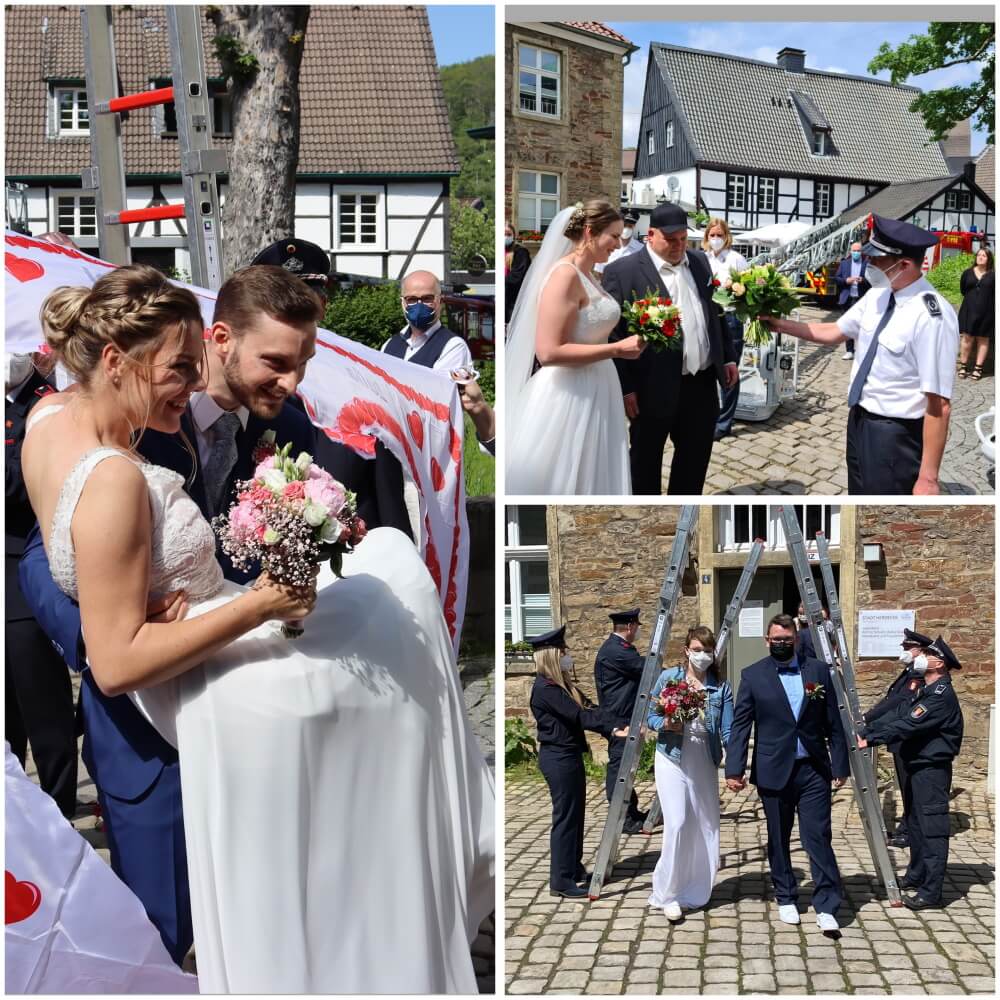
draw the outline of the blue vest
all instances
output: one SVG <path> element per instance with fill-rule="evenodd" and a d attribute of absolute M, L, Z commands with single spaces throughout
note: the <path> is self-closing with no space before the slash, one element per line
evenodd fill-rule
<path fill-rule="evenodd" d="M 435 365 L 448 341 L 457 335 L 442 325 L 421 347 L 413 356 L 407 359 L 409 362 L 431 368 Z M 383 352 L 400 359 L 404 359 L 409 342 L 399 334 L 395 334 L 390 338 Z"/>

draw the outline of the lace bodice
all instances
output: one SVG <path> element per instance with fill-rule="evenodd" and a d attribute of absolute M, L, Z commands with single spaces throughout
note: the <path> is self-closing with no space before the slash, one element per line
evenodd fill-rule
<path fill-rule="evenodd" d="M 619 321 L 621 310 L 617 302 L 597 285 L 590 277 L 570 263 L 576 271 L 588 297 L 588 303 L 580 310 L 576 326 L 571 336 L 572 342 L 583 344 L 597 344 L 606 343 L 611 333 Z"/>
<path fill-rule="evenodd" d="M 71 520 L 89 475 L 104 459 L 115 458 L 120 461 L 133 461 L 147 481 L 152 519 L 150 597 L 183 589 L 192 603 L 216 595 L 223 587 L 223 575 L 215 554 L 216 549 L 213 531 L 192 499 L 185 493 L 183 477 L 167 468 L 138 461 L 113 448 L 98 448 L 83 455 L 64 481 L 52 520 L 48 550 L 50 566 L 54 582 L 69 596 L 78 600 L 76 568 L 71 533 Z"/>

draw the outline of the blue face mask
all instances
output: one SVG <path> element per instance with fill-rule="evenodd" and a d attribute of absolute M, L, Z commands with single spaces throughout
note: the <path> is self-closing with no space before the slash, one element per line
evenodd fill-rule
<path fill-rule="evenodd" d="M 404 310 L 407 320 L 412 327 L 419 330 L 425 330 L 429 328 L 435 320 L 435 312 L 432 307 L 422 302 L 419 302 L 405 307 Z"/>
<path fill-rule="evenodd" d="M 857 261 L 861 260 L 861 252 L 853 252 L 852 250 L 851 255 L 852 260 Z"/>

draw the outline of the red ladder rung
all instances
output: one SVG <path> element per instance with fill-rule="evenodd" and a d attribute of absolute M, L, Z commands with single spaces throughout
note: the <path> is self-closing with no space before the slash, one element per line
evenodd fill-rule
<path fill-rule="evenodd" d="M 114 98 L 107 102 L 99 102 L 96 109 L 96 113 L 117 113 L 146 107 L 172 103 L 174 99 L 174 90 L 173 86 L 166 87 Z"/>
<path fill-rule="evenodd" d="M 104 218 L 107 224 L 126 224 L 171 219 L 180 219 L 185 218 L 185 205 L 165 205 L 129 210 L 109 214 Z"/>

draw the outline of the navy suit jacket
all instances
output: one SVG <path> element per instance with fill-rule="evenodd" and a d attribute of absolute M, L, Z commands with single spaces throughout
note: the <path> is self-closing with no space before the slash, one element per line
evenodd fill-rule
<path fill-rule="evenodd" d="M 683 358 L 681 351 L 659 351 L 648 349 L 636 360 L 615 359 L 623 394 L 637 393 L 641 414 L 660 415 L 669 410 L 680 388 Z M 687 258 L 701 302 L 709 343 L 711 360 L 720 386 L 725 384 L 724 365 L 738 361 L 735 343 L 729 325 L 722 322 L 722 309 L 713 302 L 712 271 L 705 254 L 698 250 L 687 250 Z M 666 296 L 667 290 L 645 247 L 640 251 L 621 258 L 607 266 L 602 276 L 603 289 L 622 306 L 650 291 Z M 624 316 L 610 339 L 619 340 L 629 336 Z"/>
<path fill-rule="evenodd" d="M 92 778 L 104 793 L 129 801 L 139 798 L 157 781 L 164 766 L 177 762 L 177 753 L 141 715 L 126 694 L 110 698 L 101 692 L 87 666 L 78 605 L 59 589 L 52 578 L 41 536 L 36 526 L 28 540 L 19 569 L 20 587 L 40 626 L 73 671 L 83 671 L 81 700 L 85 723 L 84 760 Z M 264 430 L 274 429 L 278 446 L 292 441 L 293 451 L 313 451 L 314 429 L 305 415 L 287 404 L 273 422 L 249 416 L 246 430 L 237 435 L 238 456 L 227 489 L 237 480 L 249 478 L 253 470 L 253 452 Z M 143 436 L 139 450 L 149 461 L 176 471 L 188 480 L 192 472 L 192 458 L 178 436 L 149 431 Z M 206 516 L 205 495 L 200 468 L 187 490 Z M 232 566 L 219 549 L 220 563 L 228 579 L 243 583 L 250 577 Z M 193 424 L 187 412 L 181 421 L 192 447 L 196 447 Z"/>
<path fill-rule="evenodd" d="M 839 291 L 838 304 L 842 305 L 858 300 L 850 298 L 850 286 L 846 283 L 851 274 L 852 260 L 848 257 L 840 262 L 835 279 Z M 862 297 L 871 287 L 866 278 L 868 263 L 866 259 L 862 258 L 861 265 L 861 275 L 862 280 L 858 288 L 858 298 Z"/>
<path fill-rule="evenodd" d="M 784 788 L 791 778 L 797 751 L 797 740 L 801 742 L 818 771 L 829 779 L 847 777 L 849 773 L 848 752 L 828 666 L 820 660 L 799 657 L 803 684 L 811 682 L 824 686 L 822 695 L 812 700 L 804 695 L 799 716 L 795 718 L 778 675 L 778 662 L 769 656 L 742 670 L 730 736 L 726 751 L 726 777 L 741 778 L 746 770 L 750 733 L 754 729 L 755 747 L 750 776 L 751 783 L 775 791 Z"/>

